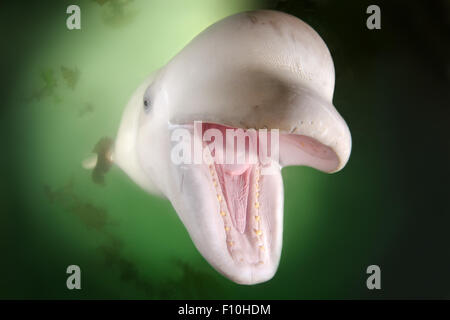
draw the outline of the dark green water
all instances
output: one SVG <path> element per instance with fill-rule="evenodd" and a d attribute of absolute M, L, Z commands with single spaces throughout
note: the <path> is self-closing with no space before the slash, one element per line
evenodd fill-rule
<path fill-rule="evenodd" d="M 2 71 L 1 156 L 2 177 L 0 185 L 0 298 L 253 298 L 257 299 L 450 297 L 450 276 L 448 175 L 449 63 L 444 39 L 448 39 L 448 12 L 444 2 L 411 5 L 382 3 L 383 29 L 372 32 L 365 28 L 365 8 L 371 3 L 314 1 L 135 1 L 129 2 L 81 1 L 82 30 L 69 32 L 65 26 L 67 1 L 26 3 L 4 2 L 1 6 Z M 285 192 L 284 246 L 279 271 L 270 282 L 250 287 L 233 284 L 213 270 L 197 251 L 169 202 L 146 194 L 115 166 L 108 174 L 105 186 L 96 185 L 80 164 L 101 136 L 115 136 L 124 106 L 133 91 L 149 73 L 163 65 L 197 34 L 210 24 L 232 13 L 259 8 L 277 8 L 302 18 L 315 28 L 328 44 L 336 65 L 336 86 L 334 103 L 349 125 L 353 139 L 353 151 L 347 167 L 337 174 L 327 175 L 308 168 L 299 167 L 283 169 Z M 367 291 L 365 269 L 373 263 L 382 268 L 382 291 Z M 82 272 L 82 291 L 69 291 L 66 287 L 66 267 L 71 264 L 80 265 Z"/>

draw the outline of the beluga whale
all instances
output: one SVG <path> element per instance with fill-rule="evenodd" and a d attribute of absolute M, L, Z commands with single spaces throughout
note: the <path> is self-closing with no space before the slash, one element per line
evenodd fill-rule
<path fill-rule="evenodd" d="M 250 285 L 268 281 L 275 275 L 281 257 L 283 225 L 283 184 L 281 170 L 287 166 L 308 166 L 327 173 L 337 172 L 347 164 L 351 150 L 351 136 L 348 126 L 332 104 L 335 76 L 332 57 L 324 41 L 310 26 L 296 17 L 278 11 L 260 10 L 235 14 L 213 24 L 198 35 L 163 67 L 151 74 L 134 92 L 125 108 L 117 134 L 110 151 L 98 153 L 102 161 L 91 160 L 84 163 L 85 168 L 93 168 L 99 163 L 114 163 L 147 192 L 164 197 L 170 201 L 197 249 L 213 268 L 236 283 Z M 245 143 L 236 142 L 241 134 Z"/>

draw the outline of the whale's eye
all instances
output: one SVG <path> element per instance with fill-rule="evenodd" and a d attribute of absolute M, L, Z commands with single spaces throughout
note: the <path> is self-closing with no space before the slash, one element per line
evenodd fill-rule
<path fill-rule="evenodd" d="M 149 98 L 145 96 L 144 97 L 143 103 L 144 109 L 144 110 L 147 114 L 150 111 L 151 107 L 151 102 Z"/>
<path fill-rule="evenodd" d="M 152 107 L 152 90 L 150 85 L 146 90 L 143 96 L 143 108 L 145 113 L 149 113 L 151 111 Z"/>

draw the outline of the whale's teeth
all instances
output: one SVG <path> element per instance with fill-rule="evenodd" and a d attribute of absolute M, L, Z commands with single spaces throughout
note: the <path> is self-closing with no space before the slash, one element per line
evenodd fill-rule
<path fill-rule="evenodd" d="M 210 174 L 210 178 L 215 191 L 215 195 L 219 209 L 218 213 L 222 218 L 225 235 L 226 246 L 231 257 L 237 263 L 248 263 L 253 265 L 257 265 L 267 257 L 264 249 L 265 241 L 263 234 L 262 218 L 260 212 L 261 208 L 260 197 L 261 172 L 260 163 L 243 165 L 244 171 L 228 166 L 214 162 L 211 164 L 207 164 L 207 170 Z M 207 149 L 210 155 L 215 152 L 205 144 L 202 146 Z"/>

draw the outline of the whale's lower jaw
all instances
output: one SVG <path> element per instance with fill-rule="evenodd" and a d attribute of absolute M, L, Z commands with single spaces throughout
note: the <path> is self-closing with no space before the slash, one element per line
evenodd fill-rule
<path fill-rule="evenodd" d="M 256 161 L 232 165 L 215 162 L 198 164 L 183 164 L 174 166 L 174 177 L 178 182 L 176 186 L 180 188 L 169 198 L 199 251 L 215 269 L 233 281 L 242 284 L 254 284 L 266 281 L 272 278 L 277 269 L 281 252 L 283 217 L 283 189 L 280 168 L 276 163 L 264 161 L 264 165 L 257 156 Z M 212 150 L 208 144 L 202 141 L 196 141 L 201 143 L 203 150 L 214 158 L 216 150 Z M 233 128 L 218 125 L 203 124 L 203 130 L 208 127 L 222 131 Z M 199 139 L 192 133 L 193 139 Z"/>

